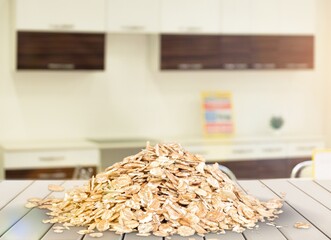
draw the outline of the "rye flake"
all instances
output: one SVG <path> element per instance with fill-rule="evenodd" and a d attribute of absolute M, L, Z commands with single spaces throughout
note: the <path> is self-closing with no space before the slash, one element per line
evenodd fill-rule
<path fill-rule="evenodd" d="M 127 157 L 121 161 L 109 167 L 103 172 L 92 177 L 86 185 L 78 187 L 66 192 L 64 199 L 31 199 L 27 207 L 37 207 L 48 210 L 49 219 L 42 221 L 46 223 L 60 223 L 64 226 L 53 230 L 59 232 L 74 226 L 84 226 L 87 230 L 80 230 L 79 234 L 89 234 L 94 237 L 101 237 L 103 231 L 114 231 L 119 234 L 128 233 L 137 231 L 139 236 L 147 236 L 151 234 L 158 236 L 166 237 L 176 234 L 183 236 L 191 236 L 195 234 L 203 235 L 209 232 L 222 233 L 226 230 L 238 232 L 255 227 L 258 222 L 267 219 L 275 219 L 282 205 L 282 200 L 274 199 L 267 202 L 261 202 L 257 199 L 248 195 L 238 188 L 219 168 L 217 164 L 207 165 L 202 157 L 185 151 L 178 143 L 147 145 L 145 149 L 135 155 Z M 48 190 L 55 191 L 63 191 L 61 186 L 51 185 Z"/>

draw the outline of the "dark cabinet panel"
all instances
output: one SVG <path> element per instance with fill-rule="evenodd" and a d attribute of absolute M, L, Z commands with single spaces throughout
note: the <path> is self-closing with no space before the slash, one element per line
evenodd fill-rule
<path fill-rule="evenodd" d="M 38 69 L 61 70 L 73 70 L 77 69 L 86 70 L 100 70 L 104 69 L 105 43 L 105 34 L 69 33 L 32 32 L 31 32 L 17 32 L 17 69 Z"/>
<path fill-rule="evenodd" d="M 280 68 L 291 69 L 297 69 L 314 68 L 314 37 L 310 36 L 303 36 L 299 37 L 295 36 L 291 36 L 287 37 L 281 37 L 279 41 L 279 56 Z"/>
<path fill-rule="evenodd" d="M 314 36 L 248 36 L 208 35 L 161 35 L 161 47 L 160 52 L 161 56 L 161 69 L 166 70 L 173 69 L 188 70 L 211 69 L 225 69 L 229 70 L 252 69 L 311 69 L 314 65 Z"/>
<path fill-rule="evenodd" d="M 248 69 L 250 65 L 251 61 L 251 38 L 248 36 L 220 36 L 220 47 L 219 58 L 221 62 L 221 68 L 230 70 L 235 69 Z"/>
<path fill-rule="evenodd" d="M 252 36 L 251 39 L 251 68 L 254 69 L 272 69 L 279 68 L 279 44 L 280 38 L 275 36 Z"/>
<path fill-rule="evenodd" d="M 221 58 L 219 54 L 220 50 L 219 38 L 218 36 L 208 35 L 203 36 L 195 35 L 161 35 L 161 69 L 180 69 L 185 70 L 196 69 L 216 69 L 221 67 L 219 58 Z"/>
<path fill-rule="evenodd" d="M 47 179 L 68 179 L 79 178 L 83 175 L 78 172 L 77 172 L 75 168 L 46 168 L 44 169 L 24 169 L 6 170 L 5 173 L 5 178 L 8 179 L 40 179 L 38 180 Z M 83 167 L 78 170 L 80 171 L 84 171 L 89 173 L 89 177 L 91 175 L 95 175 L 96 173 L 96 168 L 95 166 L 92 166 L 88 167 Z"/>
<path fill-rule="evenodd" d="M 260 179 L 283 178 L 289 178 L 292 170 L 295 165 L 299 163 L 310 159 L 308 158 L 298 158 L 296 159 L 280 159 L 258 160 L 232 161 L 219 162 L 220 164 L 225 166 L 229 168 L 235 175 L 239 179 Z"/>

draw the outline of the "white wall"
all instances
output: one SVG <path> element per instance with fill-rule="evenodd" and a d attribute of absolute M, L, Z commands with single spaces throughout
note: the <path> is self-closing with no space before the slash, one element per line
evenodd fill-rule
<path fill-rule="evenodd" d="M 150 63 L 150 54 L 151 37 L 144 35 L 107 35 L 107 70 L 103 72 L 55 72 L 26 71 L 14 72 L 10 59 L 13 53 L 10 49 L 12 43 L 8 0 L 0 0 L 0 139 L 100 137 L 130 137 L 201 136 L 200 95 L 201 90 L 225 90 L 233 92 L 236 122 L 236 131 L 238 135 L 264 135 L 269 133 L 268 121 L 272 114 L 282 114 L 285 118 L 284 134 L 324 134 L 326 129 L 326 113 L 325 88 L 329 65 L 327 61 L 328 55 L 324 47 L 328 45 L 327 39 L 326 12 L 325 10 L 328 0 L 318 0 L 318 26 L 316 38 L 316 68 L 312 71 L 241 71 L 231 72 L 219 71 L 186 73 L 182 72 L 155 72 Z"/>
<path fill-rule="evenodd" d="M 328 57 L 326 61 L 328 67 L 327 74 L 327 83 L 325 88 L 325 92 L 327 105 L 326 114 L 327 114 L 326 121 L 326 127 L 327 143 L 328 147 L 331 147 L 331 44 L 330 46 L 331 38 L 331 30 L 330 32 L 331 24 L 331 1 L 327 1 L 327 5 L 325 7 L 325 15 L 328 15 L 325 20 L 324 23 L 326 29 L 327 35 L 327 41 L 328 43 L 325 48 L 325 53 Z"/>

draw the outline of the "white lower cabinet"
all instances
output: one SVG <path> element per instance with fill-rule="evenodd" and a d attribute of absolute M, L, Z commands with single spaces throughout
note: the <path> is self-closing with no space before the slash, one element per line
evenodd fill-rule
<path fill-rule="evenodd" d="M 84 179 L 89 178 L 100 169 L 100 156 L 99 151 L 96 147 L 95 149 L 80 149 L 48 150 L 35 150 L 13 151 L 3 152 L 2 155 L 4 161 L 5 177 L 7 179 L 70 179 L 77 178 Z"/>

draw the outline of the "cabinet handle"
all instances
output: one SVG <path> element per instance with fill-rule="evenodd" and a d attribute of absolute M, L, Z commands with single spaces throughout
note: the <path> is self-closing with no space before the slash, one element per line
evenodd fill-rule
<path fill-rule="evenodd" d="M 254 69 L 274 69 L 276 68 L 276 64 L 274 63 L 254 63 L 253 66 Z"/>
<path fill-rule="evenodd" d="M 38 174 L 38 179 L 62 179 L 66 178 L 67 174 L 66 176 L 66 173 L 62 172 L 59 172 L 55 173 L 42 173 Z"/>
<path fill-rule="evenodd" d="M 178 69 L 185 70 L 190 70 L 188 69 L 196 70 L 201 69 L 203 68 L 203 64 L 199 63 L 190 64 L 186 63 L 182 63 L 177 65 Z"/>
<path fill-rule="evenodd" d="M 39 157 L 39 160 L 42 161 L 61 161 L 65 160 L 65 157 L 63 156 L 48 156 L 43 157 Z"/>
<path fill-rule="evenodd" d="M 136 25 L 128 25 L 126 26 L 122 26 L 122 29 L 132 31 L 141 31 L 145 29 L 145 28 L 144 26 Z"/>
<path fill-rule="evenodd" d="M 179 29 L 180 31 L 195 32 L 202 32 L 203 29 L 201 27 L 197 26 L 188 26 L 186 27 L 180 27 Z"/>
<path fill-rule="evenodd" d="M 203 64 L 199 63 L 195 63 L 197 64 L 191 64 L 191 68 L 194 69 L 202 69 L 203 68 Z"/>
<path fill-rule="evenodd" d="M 308 64 L 306 63 L 287 63 L 286 66 L 288 68 L 297 69 L 301 69 L 308 68 Z"/>
<path fill-rule="evenodd" d="M 71 63 L 48 63 L 47 65 L 48 69 L 64 69 L 66 70 L 75 69 L 75 64 Z"/>
<path fill-rule="evenodd" d="M 246 63 L 226 63 L 223 65 L 224 69 L 232 70 L 235 69 L 248 69 L 248 64 Z"/>
<path fill-rule="evenodd" d="M 70 30 L 74 28 L 74 24 L 51 24 L 48 26 L 52 29 L 59 30 Z"/>

